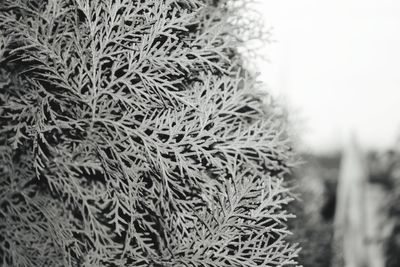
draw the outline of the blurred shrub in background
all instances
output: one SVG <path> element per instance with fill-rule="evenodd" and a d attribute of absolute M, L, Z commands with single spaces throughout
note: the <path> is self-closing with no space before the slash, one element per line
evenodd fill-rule
<path fill-rule="evenodd" d="M 332 247 L 334 226 L 333 221 L 335 215 L 336 191 L 341 155 L 322 156 L 314 155 L 303 155 L 304 163 L 297 168 L 293 175 L 294 183 L 294 190 L 297 194 L 299 201 L 290 204 L 290 211 L 298 216 L 291 222 L 289 227 L 293 233 L 292 240 L 300 243 L 302 249 L 299 255 L 299 261 L 303 266 L 318 267 L 330 267 L 333 255 Z M 400 146 L 395 146 L 389 151 L 371 152 L 368 156 L 369 175 L 368 180 L 369 186 L 375 186 L 380 188 L 386 197 L 382 200 L 384 209 L 380 211 L 379 228 L 379 240 L 374 240 L 384 245 L 386 267 L 400 267 Z"/>
<path fill-rule="evenodd" d="M 339 172 L 340 155 L 329 155 L 331 156 L 308 155 L 303 155 L 303 163 L 298 166 L 293 173 L 294 185 L 293 191 L 296 193 L 299 200 L 290 204 L 290 211 L 296 215 L 295 219 L 291 221 L 289 228 L 293 233 L 291 239 L 295 242 L 299 242 L 302 249 L 299 254 L 299 263 L 308 267 L 329 267 L 331 262 L 332 252 L 331 246 L 333 239 L 333 222 L 335 209 L 337 177 Z"/>
<path fill-rule="evenodd" d="M 400 146 L 398 145 L 393 147 L 390 151 L 375 153 L 370 160 L 371 178 L 372 182 L 380 183 L 386 192 L 386 208 L 385 210 L 386 218 L 381 227 L 383 229 L 385 238 L 384 239 L 386 262 L 386 267 L 396 267 L 400 266 Z"/>

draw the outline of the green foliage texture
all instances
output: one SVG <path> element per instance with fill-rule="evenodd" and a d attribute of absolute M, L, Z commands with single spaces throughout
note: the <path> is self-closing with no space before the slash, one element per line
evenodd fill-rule
<path fill-rule="evenodd" d="M 272 266 L 294 266 L 298 246 L 286 242 L 288 231 L 286 222 L 291 216 L 285 208 L 291 197 L 283 180 L 291 165 L 292 151 L 285 129 L 285 118 L 268 95 L 263 95 L 255 77 L 242 68 L 242 55 L 237 51 L 250 38 L 262 38 L 263 32 L 240 12 L 246 6 L 246 2 L 193 0 L 1 0 L 0 5 L 0 187 L 0 265 L 18 267 L 27 266 L 169 266 L 173 267 Z"/>

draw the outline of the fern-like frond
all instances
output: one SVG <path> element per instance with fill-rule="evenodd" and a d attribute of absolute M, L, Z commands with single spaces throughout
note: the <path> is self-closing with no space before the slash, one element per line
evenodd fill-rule
<path fill-rule="evenodd" d="M 291 165 L 291 147 L 282 118 L 275 111 L 275 103 L 265 108 L 262 94 L 258 92 L 256 79 L 241 64 L 240 48 L 245 38 L 256 38 L 261 32 L 252 32 L 246 19 L 240 18 L 238 6 L 229 1 L 193 0 L 130 0 L 96 1 L 82 0 L 16 1 L 5 0 L 0 10 L 0 48 L 5 64 L 0 67 L 0 175 L 0 232 L 0 253 L 6 266 L 293 266 L 298 248 L 288 243 L 286 221 L 292 216 L 284 210 L 291 197 L 282 182 Z"/>

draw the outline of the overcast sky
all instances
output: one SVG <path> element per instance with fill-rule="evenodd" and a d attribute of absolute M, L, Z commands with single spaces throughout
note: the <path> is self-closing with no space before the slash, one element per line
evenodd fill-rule
<path fill-rule="evenodd" d="M 324 152 L 340 147 L 349 132 L 353 131 L 358 135 L 360 143 L 369 148 L 386 148 L 393 144 L 400 131 L 400 1 L 393 0 L 260 0 L 260 9 L 268 25 L 274 27 L 273 38 L 278 42 L 266 48 L 272 63 L 263 63 L 260 68 L 261 78 L 266 81 L 276 94 L 282 96 L 296 116 L 302 120 L 302 138 L 306 148 L 320 152 Z"/>

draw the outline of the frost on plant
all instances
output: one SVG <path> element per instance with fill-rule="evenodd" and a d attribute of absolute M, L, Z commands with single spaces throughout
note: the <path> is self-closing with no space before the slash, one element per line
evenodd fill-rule
<path fill-rule="evenodd" d="M 273 102 L 258 92 L 254 77 L 241 67 L 241 59 L 237 49 L 242 43 L 239 26 L 241 20 L 235 11 L 242 6 L 226 1 L 196 0 L 2 0 L 0 6 L 0 48 L 1 52 L 0 87 L 0 253 L 2 266 L 207 266 L 293 266 L 298 248 L 285 241 L 288 232 L 285 222 L 290 216 L 284 206 L 291 200 L 282 179 L 291 164 L 291 148 L 285 132 L 284 119 L 279 115 Z"/>

